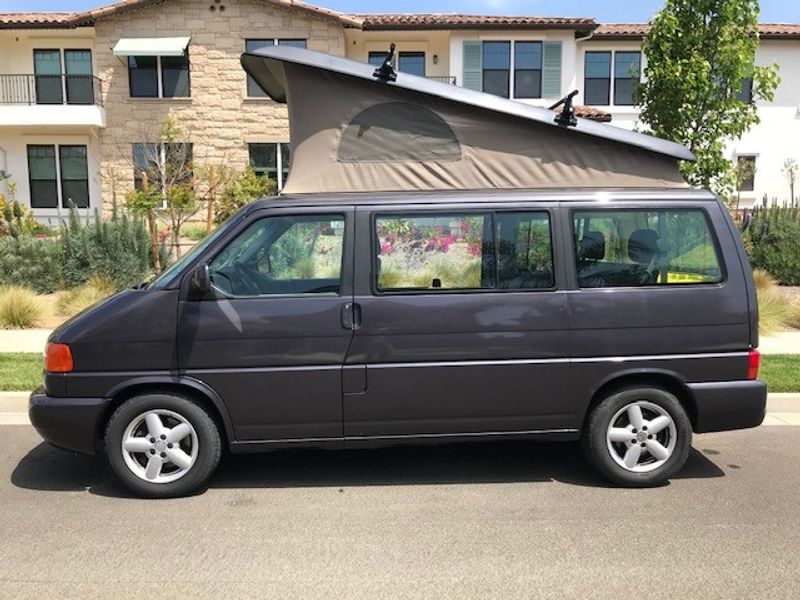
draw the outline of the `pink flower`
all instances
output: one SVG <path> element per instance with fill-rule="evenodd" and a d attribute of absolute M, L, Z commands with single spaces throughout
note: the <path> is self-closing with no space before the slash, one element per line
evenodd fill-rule
<path fill-rule="evenodd" d="M 476 243 L 472 243 L 468 245 L 468 253 L 472 256 L 480 256 L 482 253 L 480 244 Z"/>
<path fill-rule="evenodd" d="M 389 242 L 385 242 L 381 244 L 381 254 L 390 254 L 393 250 L 393 245 Z"/>

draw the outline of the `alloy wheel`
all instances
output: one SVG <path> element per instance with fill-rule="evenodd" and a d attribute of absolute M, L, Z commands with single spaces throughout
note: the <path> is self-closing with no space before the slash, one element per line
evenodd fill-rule
<path fill-rule="evenodd" d="M 137 477 L 151 483 L 164 484 L 179 479 L 188 473 L 197 460 L 199 445 L 197 433 L 191 423 L 179 413 L 165 409 L 153 409 L 140 414 L 131 421 L 123 433 L 121 447 L 125 464 Z"/>
<path fill-rule="evenodd" d="M 677 439 L 677 430 L 674 420 L 666 410 L 655 403 L 640 400 L 631 403 L 620 409 L 610 421 L 606 436 L 608 450 L 613 460 L 620 466 L 628 471 L 641 473 L 654 471 L 664 465 L 673 454 Z"/>

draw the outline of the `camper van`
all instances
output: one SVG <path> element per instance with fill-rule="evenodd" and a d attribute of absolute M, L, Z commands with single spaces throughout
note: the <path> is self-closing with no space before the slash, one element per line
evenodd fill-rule
<path fill-rule="evenodd" d="M 206 485 L 223 453 L 257 452 L 307 446 L 332 449 L 426 442 L 469 442 L 515 438 L 580 442 L 597 473 L 614 484 L 635 487 L 661 485 L 681 469 L 688 457 L 693 434 L 759 426 L 764 416 L 767 386 L 759 379 L 757 304 L 750 267 L 737 228 L 717 196 L 685 185 L 677 164 L 694 156 L 681 145 L 573 117 L 569 100 L 558 113 L 401 73 L 298 48 L 275 45 L 241 57 L 244 68 L 274 100 L 289 103 L 294 165 L 283 195 L 250 203 L 151 282 L 113 295 L 54 330 L 46 347 L 44 385 L 30 397 L 30 419 L 45 440 L 70 451 L 105 454 L 112 471 L 132 492 L 150 498 L 191 494 Z"/>

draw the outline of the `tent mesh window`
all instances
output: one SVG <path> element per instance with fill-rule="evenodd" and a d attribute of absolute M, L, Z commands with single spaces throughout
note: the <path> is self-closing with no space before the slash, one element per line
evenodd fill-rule
<path fill-rule="evenodd" d="M 338 161 L 349 163 L 378 162 L 403 162 L 456 161 L 461 159 L 461 147 L 456 135 L 447 123 L 438 115 L 424 106 L 400 102 L 391 102 L 374 105 L 360 112 L 344 130 L 338 151 Z"/>

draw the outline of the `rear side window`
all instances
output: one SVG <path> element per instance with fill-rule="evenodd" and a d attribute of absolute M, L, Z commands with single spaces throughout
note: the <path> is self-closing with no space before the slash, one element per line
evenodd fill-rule
<path fill-rule="evenodd" d="M 392 215 L 378 216 L 375 221 L 376 288 L 384 293 L 392 291 L 546 289 L 554 286 L 549 214 L 543 211 L 509 213 L 472 213 L 468 214 L 438 213 Z"/>
<path fill-rule="evenodd" d="M 575 211 L 573 215 L 577 278 L 579 287 L 657 286 L 683 284 L 710 284 L 722 282 L 723 276 L 719 253 L 705 213 L 697 209 L 642 210 L 621 209 L 617 210 Z"/>

